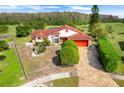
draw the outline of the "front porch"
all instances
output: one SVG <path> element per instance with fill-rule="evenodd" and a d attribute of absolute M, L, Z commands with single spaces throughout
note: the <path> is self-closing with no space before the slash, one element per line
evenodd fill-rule
<path fill-rule="evenodd" d="M 67 37 L 60 37 L 59 35 L 55 35 L 53 36 L 49 38 L 47 38 L 51 41 L 51 45 L 57 45 L 57 46 L 62 44 L 66 39 L 67 41 Z"/>

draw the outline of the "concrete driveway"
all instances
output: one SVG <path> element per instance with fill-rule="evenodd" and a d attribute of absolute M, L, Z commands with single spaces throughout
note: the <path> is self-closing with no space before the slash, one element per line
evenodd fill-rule
<path fill-rule="evenodd" d="M 115 82 L 113 81 L 110 75 L 103 70 L 101 65 L 97 59 L 97 52 L 93 50 L 88 50 L 88 49 L 83 47 L 79 47 L 80 60 L 78 66 L 79 82 L 79 87 L 90 87 L 88 86 L 95 87 L 115 87 L 120 86 Z"/>

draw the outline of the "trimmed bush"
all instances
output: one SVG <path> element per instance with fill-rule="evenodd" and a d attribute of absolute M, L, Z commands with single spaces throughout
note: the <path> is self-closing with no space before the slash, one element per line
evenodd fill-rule
<path fill-rule="evenodd" d="M 71 46 L 65 46 L 61 49 L 60 54 L 61 64 L 64 65 L 69 65 L 78 64 L 79 60 L 79 55 L 77 50 Z"/>
<path fill-rule="evenodd" d="M 36 53 L 39 54 L 45 52 L 46 48 L 46 47 L 42 45 L 38 45 L 35 49 Z"/>
<path fill-rule="evenodd" d="M 5 55 L 1 54 L 0 55 L 0 61 L 4 60 L 6 58 Z"/>
<path fill-rule="evenodd" d="M 0 40 L 0 51 L 8 50 L 9 48 L 9 47 L 8 43 L 4 40 Z"/>
<path fill-rule="evenodd" d="M 116 70 L 117 68 L 118 62 L 120 59 L 120 57 L 116 50 L 115 50 L 109 41 L 104 37 L 100 38 L 98 40 L 98 50 L 100 58 L 101 63 L 102 62 L 104 69 L 108 72 L 112 72 Z"/>
<path fill-rule="evenodd" d="M 71 46 L 77 50 L 78 50 L 78 48 L 74 41 L 70 40 L 65 41 L 62 45 L 62 49 L 64 46 Z"/>

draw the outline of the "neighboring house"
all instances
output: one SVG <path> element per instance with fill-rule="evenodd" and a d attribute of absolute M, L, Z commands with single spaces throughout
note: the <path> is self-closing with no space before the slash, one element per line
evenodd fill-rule
<path fill-rule="evenodd" d="M 87 46 L 89 45 L 91 41 L 91 37 L 87 35 L 79 30 L 73 27 L 66 25 L 52 29 L 44 30 L 37 30 L 32 33 L 32 41 L 34 45 L 36 42 L 42 42 L 44 38 L 48 38 L 51 42 L 51 44 L 58 45 L 62 44 L 65 40 L 72 40 L 79 46 Z"/>

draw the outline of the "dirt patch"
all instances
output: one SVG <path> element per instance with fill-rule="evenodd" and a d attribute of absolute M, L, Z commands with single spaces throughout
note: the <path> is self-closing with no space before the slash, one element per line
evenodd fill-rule
<path fill-rule="evenodd" d="M 32 49 L 29 47 L 27 47 L 23 45 L 18 45 L 17 47 L 21 58 L 23 63 L 26 70 L 27 76 L 28 74 L 28 79 L 29 81 L 32 80 L 45 76 L 57 73 L 70 71 L 71 72 L 76 70 L 76 66 L 68 67 L 62 67 L 55 64 L 60 63 L 59 56 L 58 57 L 58 52 L 60 49 L 60 47 L 47 47 L 46 51 L 38 56 L 36 57 L 32 57 Z"/>

